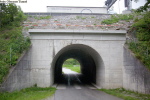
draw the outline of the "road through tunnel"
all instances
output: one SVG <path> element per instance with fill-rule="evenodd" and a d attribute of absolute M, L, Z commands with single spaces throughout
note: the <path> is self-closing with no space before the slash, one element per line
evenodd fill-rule
<path fill-rule="evenodd" d="M 81 74 L 77 76 L 82 83 L 85 84 L 95 83 L 96 85 L 97 77 L 98 74 L 97 73 L 99 68 L 97 67 L 100 67 L 100 57 L 98 53 L 92 48 L 88 46 L 80 44 L 73 44 L 68 46 L 63 48 L 63 49 L 58 52 L 54 58 L 53 63 L 54 69 L 53 67 L 54 73 L 53 72 L 54 76 L 54 83 L 60 83 L 65 82 L 65 78 L 63 74 L 62 73 L 62 66 L 65 60 L 70 59 L 68 58 L 73 58 L 77 60 L 80 64 L 81 70 Z"/>

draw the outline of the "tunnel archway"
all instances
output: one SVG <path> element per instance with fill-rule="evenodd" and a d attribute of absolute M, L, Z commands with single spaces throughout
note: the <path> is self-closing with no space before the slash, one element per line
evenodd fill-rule
<path fill-rule="evenodd" d="M 62 66 L 65 60 L 69 58 L 73 58 L 78 60 L 81 66 L 81 72 L 84 77 L 83 80 L 89 83 L 93 83 L 97 84 L 98 79 L 100 79 L 99 75 L 98 74 L 100 69 L 104 68 L 104 65 L 102 60 L 98 52 L 92 48 L 86 45 L 80 44 L 71 44 L 73 45 L 69 45 L 61 49 L 55 56 L 52 63 L 52 69 L 50 70 L 53 70 L 53 76 L 52 74 L 54 81 L 54 83 L 58 83 L 63 80 L 62 75 Z"/>

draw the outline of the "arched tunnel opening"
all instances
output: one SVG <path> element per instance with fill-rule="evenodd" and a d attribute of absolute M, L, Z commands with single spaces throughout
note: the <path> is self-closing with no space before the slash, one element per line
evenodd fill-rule
<path fill-rule="evenodd" d="M 60 84 L 58 83 L 72 84 L 76 83 L 78 81 L 79 83 L 86 84 L 97 83 L 97 70 L 100 65 L 99 62 L 100 62 L 99 58 L 99 54 L 92 48 L 88 46 L 80 44 L 73 44 L 66 47 L 65 47 L 58 52 L 54 58 L 52 65 L 53 67 L 54 83 Z M 62 67 L 64 62 L 70 58 L 72 58 L 77 60 L 80 64 L 81 69 L 81 73 L 80 74 L 72 75 L 73 74 L 67 75 L 62 73 Z M 70 83 L 68 82 L 69 80 L 70 82 Z"/>

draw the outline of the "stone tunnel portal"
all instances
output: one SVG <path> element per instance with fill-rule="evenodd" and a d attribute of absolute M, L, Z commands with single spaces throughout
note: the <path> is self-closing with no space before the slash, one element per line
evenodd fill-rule
<path fill-rule="evenodd" d="M 74 44 L 70 45 L 66 47 L 65 47 L 57 53 L 53 61 L 53 63 L 54 69 L 53 67 L 54 73 L 53 72 L 54 76 L 54 83 L 58 83 L 62 82 L 64 78 L 63 79 L 62 70 L 62 66 L 65 60 L 69 58 L 73 58 L 79 61 L 79 62 L 81 66 L 81 72 L 82 76 L 81 80 L 82 82 L 86 82 L 86 84 L 91 83 L 95 83 L 96 85 L 97 77 L 96 79 L 97 75 L 97 69 L 100 69 L 97 67 L 101 67 L 100 66 L 99 62 L 100 58 L 99 54 L 92 48 L 88 46 L 80 44 Z"/>

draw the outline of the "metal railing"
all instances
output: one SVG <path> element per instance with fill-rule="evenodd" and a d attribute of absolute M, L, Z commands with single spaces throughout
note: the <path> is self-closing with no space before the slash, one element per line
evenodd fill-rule
<path fill-rule="evenodd" d="M 60 12 L 56 13 L 44 12 L 27 12 L 23 13 L 26 15 L 37 16 L 47 15 L 48 16 L 56 16 L 69 15 L 110 15 L 110 14 L 96 13 L 58 13 Z"/>

